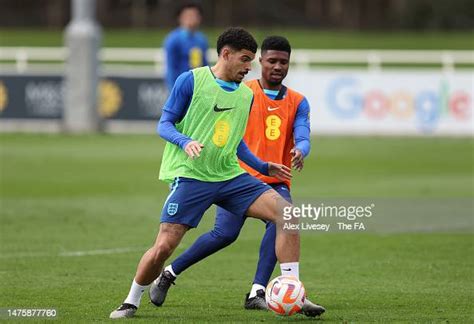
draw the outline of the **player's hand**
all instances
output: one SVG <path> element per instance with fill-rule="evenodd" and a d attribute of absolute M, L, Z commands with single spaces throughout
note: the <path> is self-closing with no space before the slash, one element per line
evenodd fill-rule
<path fill-rule="evenodd" d="M 304 163 L 304 157 L 302 153 L 299 149 L 295 148 L 293 148 L 290 152 L 290 153 L 292 156 L 292 166 L 295 170 L 300 171 L 303 169 Z"/>
<path fill-rule="evenodd" d="M 271 162 L 268 162 L 268 170 L 269 176 L 275 177 L 276 178 L 282 181 L 289 180 L 292 178 L 291 169 L 284 165 Z"/>
<path fill-rule="evenodd" d="M 201 150 L 204 148 L 204 145 L 194 140 L 190 142 L 185 146 L 184 150 L 186 153 L 191 159 L 198 158 L 200 155 Z"/>

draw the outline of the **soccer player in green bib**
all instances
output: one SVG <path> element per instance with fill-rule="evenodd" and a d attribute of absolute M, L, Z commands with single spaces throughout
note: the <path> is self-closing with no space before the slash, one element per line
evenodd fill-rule
<path fill-rule="evenodd" d="M 164 107 L 162 116 L 158 125 L 158 133 L 167 141 L 160 170 L 160 179 L 172 184 L 170 192 L 163 206 L 159 231 L 155 243 L 141 258 L 129 293 L 122 305 L 110 314 L 111 318 L 132 317 L 138 309 L 143 292 L 160 275 L 165 261 L 169 258 L 189 228 L 197 227 L 205 211 L 213 204 L 239 215 L 243 215 L 273 222 L 277 225 L 277 235 L 275 245 L 276 254 L 282 270 L 282 275 L 291 275 L 299 278 L 299 255 L 300 243 L 299 232 L 283 230 L 283 210 L 292 206 L 272 188 L 246 172 L 239 165 L 238 158 L 262 174 L 288 180 L 291 176 L 291 170 L 286 166 L 270 162 L 263 162 L 251 153 L 243 140 L 253 98 L 252 90 L 241 82 L 250 69 L 257 49 L 257 43 L 250 33 L 241 28 L 229 28 L 219 36 L 217 43 L 218 61 L 213 67 L 202 67 L 182 74 L 178 78 Z"/>

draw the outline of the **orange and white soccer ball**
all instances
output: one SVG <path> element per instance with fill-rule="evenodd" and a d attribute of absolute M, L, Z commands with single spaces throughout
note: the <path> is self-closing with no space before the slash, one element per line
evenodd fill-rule
<path fill-rule="evenodd" d="M 302 309 L 305 299 L 305 289 L 302 283 L 295 276 L 280 276 L 275 278 L 267 285 L 266 292 L 266 302 L 269 308 L 278 315 L 286 316 L 290 316 L 296 313 Z"/>

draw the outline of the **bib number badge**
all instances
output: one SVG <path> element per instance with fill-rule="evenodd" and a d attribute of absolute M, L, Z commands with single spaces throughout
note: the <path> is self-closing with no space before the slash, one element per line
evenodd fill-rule
<path fill-rule="evenodd" d="M 280 136 L 281 134 L 280 127 L 282 123 L 281 118 L 276 115 L 270 115 L 266 118 L 265 122 L 266 126 L 267 126 L 265 130 L 265 136 L 270 140 L 277 140 Z"/>
<path fill-rule="evenodd" d="M 227 143 L 230 133 L 230 125 L 227 121 L 223 120 L 221 120 L 216 122 L 214 129 L 214 134 L 212 138 L 214 144 L 218 147 L 223 147 Z"/>

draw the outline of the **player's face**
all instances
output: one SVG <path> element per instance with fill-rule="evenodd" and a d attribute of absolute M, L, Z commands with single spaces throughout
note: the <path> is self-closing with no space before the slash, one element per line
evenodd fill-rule
<path fill-rule="evenodd" d="M 251 63 L 255 57 L 255 54 L 250 51 L 245 49 L 238 51 L 229 50 L 227 57 L 227 60 L 229 75 L 232 81 L 237 82 L 241 82 L 244 78 L 247 73 L 251 70 Z"/>
<path fill-rule="evenodd" d="M 185 8 L 181 13 L 179 17 L 179 22 L 180 26 L 190 30 L 195 30 L 199 28 L 201 21 L 201 17 L 200 13 L 197 9 L 193 8 Z"/>
<path fill-rule="evenodd" d="M 269 84 L 278 85 L 282 83 L 288 72 L 290 56 L 288 52 L 282 51 L 272 50 L 268 50 L 263 53 L 260 59 L 262 70 L 262 76 Z"/>

